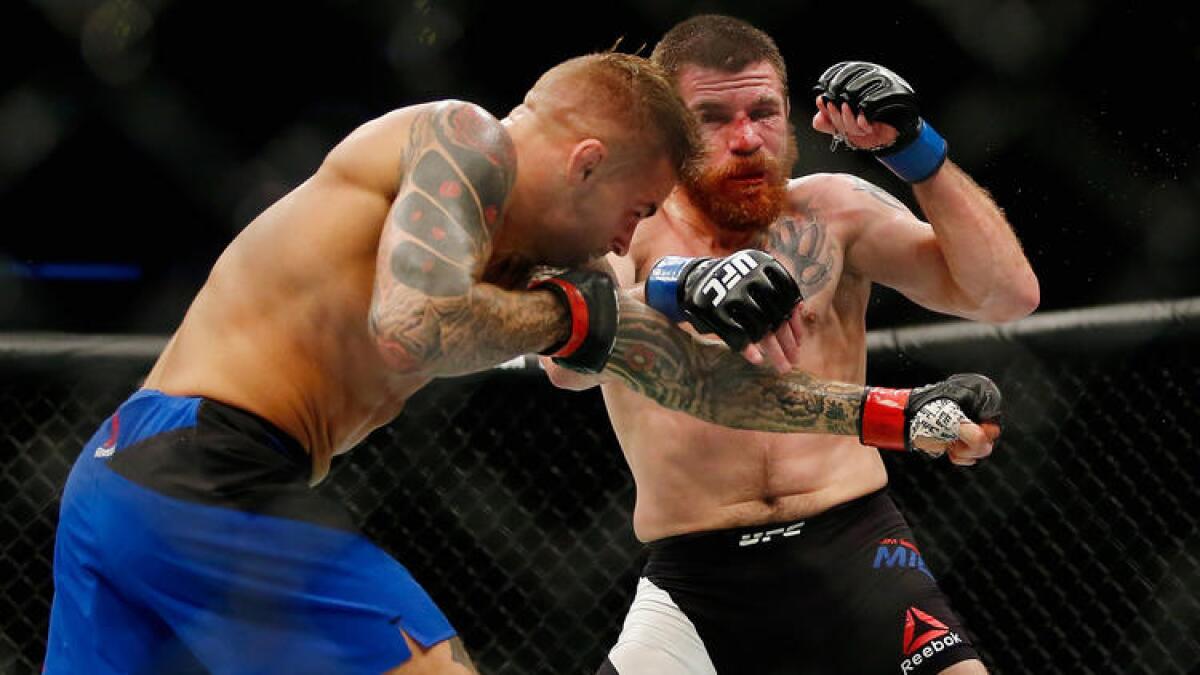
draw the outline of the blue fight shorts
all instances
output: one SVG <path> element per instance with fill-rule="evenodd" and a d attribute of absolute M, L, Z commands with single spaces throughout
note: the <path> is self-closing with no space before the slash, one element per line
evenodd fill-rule
<path fill-rule="evenodd" d="M 456 635 L 446 618 L 404 567 L 356 531 L 344 506 L 309 489 L 310 458 L 295 440 L 256 415 L 209 400 L 171 396 L 143 389 L 127 400 L 87 443 L 69 475 L 62 501 L 54 559 L 54 596 L 44 673 L 380 673 L 411 658 L 401 631 L 426 648 Z"/>

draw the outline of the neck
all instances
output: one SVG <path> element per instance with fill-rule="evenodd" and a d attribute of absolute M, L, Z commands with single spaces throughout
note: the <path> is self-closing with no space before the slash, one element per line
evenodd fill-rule
<path fill-rule="evenodd" d="M 540 198 L 539 184 L 546 180 L 541 174 L 543 168 L 537 160 L 545 156 L 544 139 L 538 132 L 536 121 L 531 110 L 523 105 L 515 109 L 502 122 L 506 127 L 513 141 L 516 152 L 518 168 L 506 206 L 504 220 L 496 230 L 492 242 L 491 260 L 538 257 L 543 253 L 538 247 L 545 245 L 546 234 L 539 225 L 543 221 L 542 214 L 545 207 Z"/>
<path fill-rule="evenodd" d="M 686 191 L 681 187 L 677 187 L 663 204 L 663 210 L 674 227 L 684 230 L 690 238 L 697 238 L 705 242 L 714 253 L 725 254 L 747 248 L 761 247 L 764 240 L 764 232 L 754 231 L 736 231 L 723 228 L 713 220 L 690 200 Z"/>

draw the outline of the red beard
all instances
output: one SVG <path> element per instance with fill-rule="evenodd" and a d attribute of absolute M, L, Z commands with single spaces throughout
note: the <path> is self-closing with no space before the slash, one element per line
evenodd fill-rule
<path fill-rule="evenodd" d="M 783 162 L 760 153 L 751 158 L 737 158 L 720 166 L 696 168 L 685 172 L 681 182 L 691 202 L 721 228 L 738 232 L 763 231 L 777 219 L 782 212 L 787 194 L 787 180 L 796 155 L 794 142 L 789 137 Z M 738 181 L 737 177 L 760 176 L 763 181 L 749 184 Z"/>

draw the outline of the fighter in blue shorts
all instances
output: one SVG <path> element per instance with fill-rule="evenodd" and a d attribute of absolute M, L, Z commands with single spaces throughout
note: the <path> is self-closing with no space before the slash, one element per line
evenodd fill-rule
<path fill-rule="evenodd" d="M 402 633 L 424 648 L 455 637 L 453 627 L 403 567 L 356 532 L 345 508 L 309 489 L 310 457 L 296 440 L 260 417 L 207 398 L 173 396 L 145 388 L 126 401 L 86 445 L 73 470 L 64 493 L 55 560 L 55 597 L 47 672 L 273 672 L 306 673 L 381 672 L 410 658 Z"/>
<path fill-rule="evenodd" d="M 778 401 L 740 423 L 767 429 L 853 432 L 863 388 L 827 386 L 799 373 L 779 378 L 758 362 L 786 370 L 795 357 L 797 285 L 774 259 L 755 250 L 740 255 L 745 274 L 719 281 L 720 261 L 692 275 L 691 288 L 722 284 L 719 304 L 703 292 L 681 299 L 682 307 L 743 354 L 688 335 L 635 299 L 616 290 L 607 272 L 587 264 L 607 252 L 625 253 L 637 222 L 655 212 L 695 148 L 691 117 L 658 69 L 640 57 L 605 53 L 572 59 L 547 72 L 505 120 L 498 120 L 470 103 L 446 101 L 403 108 L 361 126 L 334 148 L 314 175 L 251 222 L 225 250 L 141 388 L 102 424 L 72 469 L 63 498 L 54 562 L 55 591 L 45 673 L 279 672 L 284 673 L 475 672 L 449 621 L 402 566 L 356 532 L 345 510 L 307 489 L 326 475 L 332 458 L 399 414 L 409 396 L 437 377 L 478 371 L 531 351 L 549 354 L 566 366 L 593 373 L 606 369 L 670 406 L 722 423 L 734 423 L 714 400 L 770 396 Z M 561 268 L 527 287 L 535 261 Z"/>

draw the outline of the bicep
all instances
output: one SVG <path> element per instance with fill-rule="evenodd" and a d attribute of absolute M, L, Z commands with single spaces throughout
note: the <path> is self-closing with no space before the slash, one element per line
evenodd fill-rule
<path fill-rule="evenodd" d="M 914 218 L 885 222 L 878 222 L 868 227 L 860 241 L 854 246 L 847 249 L 847 268 L 875 282 L 894 289 L 913 301 L 927 308 L 945 313 L 954 313 L 961 304 L 961 292 L 951 273 L 939 242 L 930 225 Z"/>
<path fill-rule="evenodd" d="M 946 311 L 954 308 L 958 291 L 932 226 L 916 217 L 906 206 L 881 189 L 855 177 L 852 184 L 841 194 L 842 204 L 838 209 L 850 225 L 845 247 L 845 270 L 897 290 L 913 301 L 935 310 Z"/>

